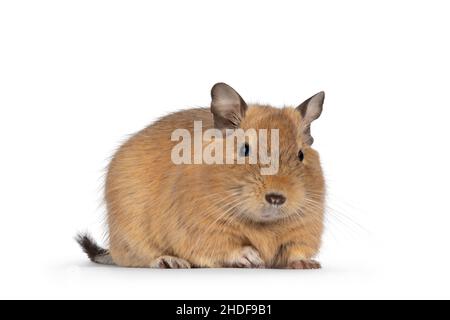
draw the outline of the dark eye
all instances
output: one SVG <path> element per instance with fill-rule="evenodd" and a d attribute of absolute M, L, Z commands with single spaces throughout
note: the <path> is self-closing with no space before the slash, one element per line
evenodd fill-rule
<path fill-rule="evenodd" d="M 298 154 L 298 156 L 299 160 L 303 162 L 304 158 L 304 154 L 302 150 L 300 150 Z"/>
<path fill-rule="evenodd" d="M 240 155 L 246 157 L 248 157 L 250 153 L 250 147 L 248 143 L 243 144 L 240 150 Z"/>

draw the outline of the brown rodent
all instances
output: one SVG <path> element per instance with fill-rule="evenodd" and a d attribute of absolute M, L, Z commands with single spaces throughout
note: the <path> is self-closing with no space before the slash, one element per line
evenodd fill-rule
<path fill-rule="evenodd" d="M 309 269 L 320 268 L 320 264 L 312 259 L 319 251 L 323 229 L 325 186 L 318 153 L 311 148 L 312 141 L 310 123 L 321 115 L 325 93 L 320 92 L 295 108 L 287 107 L 280 109 L 265 105 L 248 105 L 234 89 L 222 82 L 213 86 L 211 107 L 187 110 L 174 113 L 162 118 L 132 137 L 118 150 L 110 164 L 106 181 L 105 199 L 107 207 L 110 250 L 101 249 L 86 235 L 79 235 L 78 240 L 93 262 L 130 267 L 177 268 L 202 267 L 255 267 Z M 203 121 L 203 129 L 216 128 L 223 130 L 230 128 L 279 129 L 279 171 L 274 175 L 262 175 L 259 170 L 260 164 L 215 164 L 175 165 L 171 159 L 172 148 L 179 142 L 171 140 L 171 134 L 175 129 L 184 128 L 193 133 L 194 121 Z M 252 148 L 251 143 L 245 147 Z"/>

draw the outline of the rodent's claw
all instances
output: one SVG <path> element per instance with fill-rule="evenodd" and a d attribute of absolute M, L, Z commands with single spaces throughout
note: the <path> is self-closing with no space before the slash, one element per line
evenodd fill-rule
<path fill-rule="evenodd" d="M 191 268 L 191 264 L 187 261 L 183 259 L 171 256 L 162 256 L 154 260 L 150 267 L 152 268 L 167 269 L 187 269 Z"/>
<path fill-rule="evenodd" d="M 227 265 L 228 267 L 237 268 L 264 268 L 265 264 L 257 250 L 250 246 L 246 246 L 239 250 L 238 252 Z"/>
<path fill-rule="evenodd" d="M 288 269 L 304 269 L 302 270 L 311 269 L 321 269 L 321 264 L 318 262 L 314 260 L 297 260 L 290 262 L 288 265 Z"/>

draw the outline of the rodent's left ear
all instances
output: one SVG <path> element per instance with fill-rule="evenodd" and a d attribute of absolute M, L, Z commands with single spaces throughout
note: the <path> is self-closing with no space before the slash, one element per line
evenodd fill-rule
<path fill-rule="evenodd" d="M 305 140 L 307 144 L 312 145 L 314 141 L 313 137 L 311 136 L 311 132 L 310 127 L 312 122 L 320 117 L 322 111 L 325 98 L 325 92 L 322 91 L 315 95 L 310 98 L 298 106 L 296 109 L 301 113 L 302 119 L 303 132 L 305 136 Z"/>
<path fill-rule="evenodd" d="M 218 83 L 213 86 L 211 93 L 212 100 L 211 105 L 211 111 L 214 116 L 214 124 L 216 128 L 221 130 L 226 129 L 235 129 L 239 127 L 241 121 L 245 116 L 247 109 L 247 105 L 240 95 L 230 86 L 224 83 Z"/>

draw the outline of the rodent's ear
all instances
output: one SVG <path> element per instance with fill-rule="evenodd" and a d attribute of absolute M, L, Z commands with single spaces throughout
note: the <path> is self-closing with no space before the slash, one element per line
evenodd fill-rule
<path fill-rule="evenodd" d="M 302 119 L 303 132 L 305 137 L 305 142 L 310 145 L 312 145 L 314 141 L 313 137 L 311 136 L 311 132 L 310 127 L 312 122 L 318 118 L 319 118 L 322 112 L 324 102 L 325 98 L 325 92 L 322 91 L 308 99 L 297 107 L 297 110 L 301 113 Z"/>
<path fill-rule="evenodd" d="M 212 100 L 211 105 L 211 111 L 214 116 L 214 122 L 215 128 L 222 130 L 227 129 L 234 129 L 239 127 L 241 121 L 245 116 L 247 105 L 240 95 L 231 87 L 224 83 L 218 83 L 213 86 L 211 93 Z"/>

